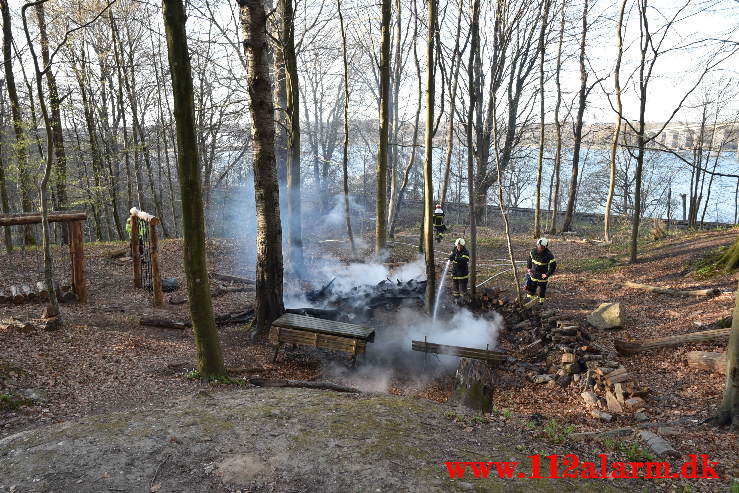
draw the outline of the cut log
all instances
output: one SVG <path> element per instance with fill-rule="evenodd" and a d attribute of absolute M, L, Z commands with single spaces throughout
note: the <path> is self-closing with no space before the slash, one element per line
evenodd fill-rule
<path fill-rule="evenodd" d="M 610 412 L 617 413 L 623 413 L 623 407 L 618 401 L 617 397 L 611 392 L 607 390 L 606 397 L 607 407 Z"/>
<path fill-rule="evenodd" d="M 607 422 L 609 422 L 613 421 L 613 415 L 597 409 L 592 409 L 590 412 L 591 416 L 595 417 L 597 419 Z"/>
<path fill-rule="evenodd" d="M 340 385 L 329 382 L 315 381 L 306 381 L 279 379 L 252 378 L 248 380 L 250 384 L 261 387 L 290 387 L 314 389 L 325 390 L 330 390 L 338 392 L 355 393 L 361 393 L 361 391 L 355 388 Z"/>
<path fill-rule="evenodd" d="M 10 296 L 14 304 L 21 304 L 25 302 L 26 298 L 18 287 L 14 285 L 9 286 Z"/>
<path fill-rule="evenodd" d="M 726 328 L 716 329 L 654 339 L 647 339 L 641 342 L 631 342 L 620 340 L 614 340 L 614 346 L 619 354 L 624 355 L 629 355 L 648 350 L 663 347 L 675 346 L 689 343 L 713 341 L 729 338 L 732 328 Z"/>
<path fill-rule="evenodd" d="M 191 321 L 179 321 L 167 319 L 156 317 L 142 317 L 140 320 L 140 325 L 156 327 L 163 328 L 183 330 L 191 326 Z"/>
<path fill-rule="evenodd" d="M 40 281 L 36 282 L 36 291 L 37 295 L 41 300 L 46 301 L 49 299 L 49 292 L 46 285 L 45 281 Z"/>
<path fill-rule="evenodd" d="M 599 402 L 597 395 L 590 391 L 581 392 L 581 396 L 585 402 L 585 403 L 588 408 L 594 408 L 598 406 Z"/>
<path fill-rule="evenodd" d="M 626 373 L 622 373 L 612 376 L 606 377 L 605 382 L 608 385 L 613 385 L 631 380 L 631 376 L 627 371 Z"/>
<path fill-rule="evenodd" d="M 726 374 L 727 362 L 727 357 L 726 352 L 715 352 L 695 351 L 687 352 L 687 362 L 690 367 L 713 371 L 722 374 Z"/>
<path fill-rule="evenodd" d="M 714 288 L 695 290 L 680 290 L 631 282 L 627 280 L 624 284 L 625 287 L 674 296 L 697 297 L 703 297 L 712 296 L 720 293 L 719 288 Z"/>
<path fill-rule="evenodd" d="M 211 273 L 210 276 L 215 279 L 223 281 L 230 282 L 245 284 L 251 284 L 252 286 L 256 281 L 242 277 L 224 274 L 216 273 Z"/>
<path fill-rule="evenodd" d="M 9 292 L 8 291 L 4 289 L 0 289 L 0 303 L 7 303 L 12 301 L 12 299 Z"/>
<path fill-rule="evenodd" d="M 0 320 L 0 330 L 16 329 L 20 332 L 28 332 L 36 328 L 32 323 L 26 322 L 15 318 L 6 319 Z"/>
<path fill-rule="evenodd" d="M 119 258 L 124 257 L 126 256 L 128 252 L 128 248 L 123 248 L 116 249 L 111 251 L 107 254 L 109 258 L 115 259 Z"/>
<path fill-rule="evenodd" d="M 32 224 L 40 224 L 42 221 L 40 213 L 22 213 L 18 214 L 0 214 L 0 226 L 6 226 Z M 61 212 L 55 211 L 53 212 L 49 212 L 47 216 L 49 222 L 63 222 L 84 221 L 87 217 L 86 213 L 74 212 Z"/>
<path fill-rule="evenodd" d="M 670 443 L 665 440 L 661 437 L 652 432 L 644 430 L 639 432 L 639 436 L 650 448 L 658 457 L 669 457 L 678 458 L 680 457 L 680 453 L 672 447 Z"/>
<path fill-rule="evenodd" d="M 642 398 L 638 397 L 633 397 L 626 400 L 625 403 L 626 408 L 633 411 L 637 410 L 646 406 L 646 402 Z"/>
<path fill-rule="evenodd" d="M 25 298 L 30 301 L 34 300 L 36 297 L 36 293 L 32 290 L 30 286 L 24 284 L 20 286 L 20 290 Z"/>

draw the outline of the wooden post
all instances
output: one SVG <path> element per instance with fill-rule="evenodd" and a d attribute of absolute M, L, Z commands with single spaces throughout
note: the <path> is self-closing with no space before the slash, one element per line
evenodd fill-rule
<path fill-rule="evenodd" d="M 69 223 L 70 233 L 70 253 L 72 268 L 72 286 L 73 290 L 77 296 L 80 303 L 87 303 L 87 289 L 84 268 L 84 241 L 81 221 L 74 221 Z"/>
<path fill-rule="evenodd" d="M 154 297 L 153 302 L 154 306 L 161 306 L 163 303 L 163 296 L 161 278 L 159 264 L 158 239 L 156 225 L 157 225 L 155 221 L 151 221 L 149 224 L 150 253 L 152 269 L 152 275 L 153 291 Z"/>
<path fill-rule="evenodd" d="M 133 213 L 130 217 L 131 223 L 131 249 L 133 264 L 134 285 L 137 289 L 142 287 L 142 279 L 141 262 L 139 246 L 139 220 Z"/>

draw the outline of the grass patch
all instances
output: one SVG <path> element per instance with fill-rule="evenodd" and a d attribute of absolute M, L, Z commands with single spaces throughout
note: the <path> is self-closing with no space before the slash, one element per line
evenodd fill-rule
<path fill-rule="evenodd" d="M 621 440 L 610 438 L 604 438 L 602 442 L 605 448 L 619 453 L 625 456 L 628 460 L 633 462 L 646 461 L 653 461 L 654 457 L 651 453 L 641 446 L 641 444 L 635 441 L 629 442 L 628 443 Z"/>
<path fill-rule="evenodd" d="M 544 432 L 550 441 L 557 443 L 563 443 L 567 441 L 569 437 L 573 432 L 574 428 L 572 425 L 559 423 L 556 419 L 551 419 L 544 427 Z"/>
<path fill-rule="evenodd" d="M 714 249 L 696 262 L 694 269 L 692 273 L 692 277 L 699 280 L 703 280 L 712 278 L 722 273 L 722 270 L 718 268 L 717 262 L 730 246 L 721 246 Z"/>
<path fill-rule="evenodd" d="M 477 243 L 478 247 L 493 248 L 493 249 L 502 248 L 505 244 L 504 240 L 498 237 L 494 237 L 483 237 L 477 239 Z"/>
<path fill-rule="evenodd" d="M 33 401 L 15 395 L 10 393 L 0 393 L 0 411 L 10 411 L 15 410 L 22 406 L 32 405 Z"/>

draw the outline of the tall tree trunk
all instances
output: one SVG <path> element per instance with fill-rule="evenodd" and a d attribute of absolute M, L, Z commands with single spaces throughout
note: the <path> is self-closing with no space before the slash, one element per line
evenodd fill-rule
<path fill-rule="evenodd" d="M 479 108 L 477 98 L 478 92 L 476 71 L 477 65 L 475 61 L 478 54 L 480 41 L 479 26 L 480 0 L 473 0 L 470 26 L 471 36 L 470 52 L 468 66 L 469 88 L 469 103 L 467 119 L 467 170 L 468 192 L 470 227 L 470 250 L 469 273 L 469 285 L 471 296 L 475 297 L 476 291 L 476 220 L 475 197 L 474 152 L 472 136 L 475 112 L 475 108 Z"/>
<path fill-rule="evenodd" d="M 727 362 L 725 387 L 722 402 L 718 410 L 715 422 L 720 425 L 730 425 L 733 430 L 739 430 L 739 290 L 738 288 L 736 299 L 735 308 L 733 314 L 732 329 L 727 348 Z"/>
<path fill-rule="evenodd" d="M 341 8 L 341 0 L 337 0 L 337 6 L 341 32 L 342 42 L 343 82 L 343 93 L 344 97 L 343 112 L 343 130 L 344 134 L 343 143 L 342 161 L 344 204 L 344 209 L 347 233 L 351 248 L 352 258 L 356 258 L 356 250 L 351 222 L 351 215 L 349 197 L 348 172 L 349 125 L 349 83 L 348 68 L 347 41 L 343 16 Z"/>
<path fill-rule="evenodd" d="M 49 93 L 50 113 L 57 169 L 54 179 L 56 190 L 57 207 L 61 210 L 65 209 L 67 205 L 66 177 L 67 169 L 67 162 L 64 142 L 60 108 L 60 99 L 56 79 L 51 69 L 46 72 L 46 80 Z M 44 4 L 40 3 L 35 6 L 40 37 L 42 60 L 45 67 L 50 65 L 50 56 L 44 9 Z M 62 228 L 64 244 L 68 241 L 68 228 Z"/>
<path fill-rule="evenodd" d="M 42 79 L 45 71 L 51 71 L 50 61 L 42 71 L 39 63 L 27 23 L 26 9 L 32 7 L 34 3 L 28 3 L 23 6 L 21 10 L 24 31 L 35 70 L 35 84 L 46 132 L 46 151 L 44 172 L 40 186 L 41 217 L 42 231 L 42 244 L 44 264 L 44 275 L 49 294 L 49 302 L 60 319 L 58 300 L 56 294 L 53 269 L 53 261 L 50 248 L 50 224 L 48 218 L 48 199 L 49 187 L 54 157 L 54 143 L 51 119 L 43 93 Z"/>
<path fill-rule="evenodd" d="M 434 35 L 436 28 L 437 4 L 436 0 L 428 0 L 428 30 L 427 43 L 426 104 L 425 150 L 424 173 L 424 246 L 427 280 L 425 296 L 425 309 L 430 315 L 434 310 L 434 295 L 436 291 L 435 264 L 433 242 L 434 238 L 432 220 L 433 222 L 433 150 L 435 87 Z"/>
<path fill-rule="evenodd" d="M 185 11 L 181 0 L 163 0 L 162 5 L 172 83 L 178 152 L 178 170 L 182 207 L 184 246 L 184 264 L 187 278 L 191 317 L 198 359 L 198 368 L 202 378 L 211 378 L 225 375 L 223 356 L 214 316 L 208 278 L 205 244 L 205 224 L 200 170 L 195 127 L 193 85 L 187 44 Z"/>
<path fill-rule="evenodd" d="M 579 65 L 580 69 L 580 86 L 578 98 L 578 108 L 576 120 L 574 128 L 574 143 L 573 150 L 572 169 L 568 192 L 568 199 L 566 211 L 562 229 L 566 231 L 570 230 L 575 210 L 575 206 L 577 194 L 578 176 L 580 156 L 580 152 L 582 141 L 583 117 L 586 105 L 587 91 L 587 81 L 588 75 L 585 64 L 585 58 L 586 38 L 588 26 L 587 20 L 588 10 L 588 0 L 584 0 L 582 18 L 582 31 L 580 45 Z"/>
<path fill-rule="evenodd" d="M 299 79 L 294 38 L 294 13 L 292 0 L 278 0 L 281 12 L 281 46 L 283 53 L 285 69 L 287 136 L 287 186 L 288 242 L 291 265 L 293 272 L 299 275 L 303 275 L 305 270 L 303 253 L 302 230 L 301 197 L 301 172 Z"/>
<path fill-rule="evenodd" d="M 253 149 L 253 160 L 257 229 L 256 294 L 256 332 L 267 330 L 272 322 L 284 312 L 283 297 L 283 274 L 282 237 L 279 204 L 279 191 L 274 150 L 274 110 L 269 68 L 266 13 L 261 0 L 238 0 L 247 62 L 247 86 L 251 101 L 250 110 L 252 121 Z"/>
<path fill-rule="evenodd" d="M 417 88 L 417 99 L 416 112 L 414 122 L 411 153 L 406 165 L 404 171 L 397 195 L 397 204 L 393 209 L 393 214 L 390 219 L 389 233 L 390 237 L 393 237 L 400 209 L 404 198 L 408 183 L 409 176 L 416 160 L 418 132 L 423 93 L 422 88 L 422 77 L 416 42 L 413 46 L 414 61 L 416 70 Z M 418 32 L 418 23 L 417 6 L 415 0 L 413 3 L 414 16 L 414 29 L 412 39 L 416 39 Z M 420 238 L 419 251 L 423 251 L 423 233 Z M 423 231 L 423 221 L 421 221 L 422 226 L 421 230 Z"/>
<path fill-rule="evenodd" d="M 0 87 L 0 131 L 3 131 L 0 135 L 0 202 L 3 213 L 10 213 L 9 199 L 7 191 L 5 173 L 6 159 L 5 161 L 6 152 L 5 148 L 7 144 L 4 138 L 5 124 L 5 115 L 4 94 Z M 13 250 L 12 233 L 10 225 L 4 228 L 4 240 L 6 251 L 9 255 Z"/>
<path fill-rule="evenodd" d="M 376 171 L 376 197 L 375 254 L 380 257 L 386 248 L 387 234 L 387 222 L 386 213 L 387 191 L 388 147 L 389 127 L 390 123 L 389 114 L 390 90 L 390 56 L 391 0 L 382 0 L 381 41 L 380 68 L 379 140 Z"/>
<path fill-rule="evenodd" d="M 616 32 L 617 36 L 617 54 L 616 63 L 614 71 L 614 85 L 616 101 L 616 108 L 617 112 L 613 138 L 611 147 L 609 167 L 609 183 L 608 194 L 604 214 L 604 240 L 610 243 L 610 221 L 611 209 L 615 192 L 616 172 L 618 141 L 620 136 L 621 122 L 621 117 L 623 112 L 623 108 L 621 96 L 620 75 L 620 70 L 623 53 L 623 20 L 626 3 L 626 0 L 623 0 L 620 6 Z"/>
<path fill-rule="evenodd" d="M 8 0 L 0 0 L 0 10 L 3 22 L 3 50 L 5 78 L 11 110 L 11 114 L 15 136 L 15 153 L 17 165 L 19 172 L 19 187 L 21 198 L 21 204 L 23 212 L 33 212 L 33 203 L 31 197 L 32 186 L 28 158 L 28 144 L 13 71 L 12 54 L 11 49 L 13 44 L 12 27 Z M 36 244 L 30 225 L 26 225 L 24 229 L 24 245 L 29 246 Z"/>
<path fill-rule="evenodd" d="M 446 201 L 447 193 L 451 171 L 451 164 L 454 140 L 454 119 L 460 69 L 461 65 L 461 55 L 460 44 L 461 24 L 463 12 L 463 2 L 459 3 L 457 22 L 457 32 L 455 36 L 455 43 L 452 55 L 452 77 L 450 93 L 450 106 L 445 154 L 443 176 L 441 188 L 439 195 L 439 203 L 444 207 Z"/>
<path fill-rule="evenodd" d="M 561 78 L 560 80 L 562 61 L 562 50 L 565 27 L 565 20 L 566 2 L 561 7 L 560 28 L 557 57 L 556 59 L 555 80 L 557 95 L 554 114 L 555 137 L 556 141 L 553 176 L 553 184 L 554 188 L 551 211 L 549 230 L 549 234 L 555 234 L 557 230 L 557 216 L 559 212 L 560 192 L 560 178 L 562 147 L 562 125 L 560 119 L 560 113 L 562 98 Z"/>
<path fill-rule="evenodd" d="M 545 0 L 543 6 L 542 13 L 541 26 L 539 38 L 539 81 L 540 103 L 540 138 L 537 162 L 537 172 L 535 198 L 534 225 L 534 237 L 537 238 L 541 235 L 541 214 L 540 210 L 541 202 L 541 188 L 543 168 L 543 162 L 545 142 L 545 93 L 544 70 L 544 64 L 546 49 L 546 40 L 548 19 L 551 0 Z"/>

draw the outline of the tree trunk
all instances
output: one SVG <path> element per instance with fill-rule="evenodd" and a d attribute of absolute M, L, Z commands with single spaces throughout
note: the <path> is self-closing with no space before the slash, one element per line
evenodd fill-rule
<path fill-rule="evenodd" d="M 282 235 L 280 222 L 279 191 L 274 150 L 275 131 L 271 81 L 269 73 L 268 44 L 266 33 L 266 12 L 260 0 L 238 0 L 247 62 L 247 86 L 251 101 L 250 110 L 252 120 L 253 162 L 257 227 L 256 298 L 255 306 L 257 333 L 268 329 L 273 321 L 284 312 L 283 295 Z"/>
<path fill-rule="evenodd" d="M 349 197 L 348 174 L 349 123 L 349 84 L 348 67 L 347 42 L 343 16 L 341 8 L 341 0 L 337 0 L 337 7 L 340 24 L 342 41 L 343 81 L 343 92 L 344 96 L 343 113 L 343 130 L 344 134 L 342 154 L 343 187 L 344 195 L 344 209 L 347 233 L 351 248 L 352 258 L 356 258 L 356 248 L 351 223 L 351 215 Z"/>
<path fill-rule="evenodd" d="M 715 421 L 721 425 L 731 425 L 732 429 L 739 430 L 739 290 L 738 288 L 736 299 L 735 307 L 733 315 L 732 328 L 727 348 L 726 380 L 722 403 L 719 408 Z"/>
<path fill-rule="evenodd" d="M 390 41 L 391 19 L 391 0 L 382 0 L 381 43 L 380 66 L 380 81 L 379 138 L 376 172 L 376 223 L 375 254 L 378 256 L 382 255 L 386 247 L 387 233 L 387 222 L 386 213 L 387 191 L 388 145 L 390 88 Z"/>
<path fill-rule="evenodd" d="M 49 93 L 50 113 L 57 171 L 54 177 L 56 188 L 57 211 L 66 209 L 67 199 L 66 182 L 67 164 L 60 110 L 60 100 L 56 80 L 52 70 L 48 69 L 46 73 L 46 80 Z M 40 37 L 42 59 L 44 66 L 50 66 L 50 57 L 44 9 L 44 4 L 39 4 L 35 6 Z M 68 241 L 68 229 L 62 227 L 64 244 Z"/>
<path fill-rule="evenodd" d="M 53 270 L 53 261 L 50 248 L 50 226 L 48 214 L 48 199 L 49 185 L 53 163 L 54 143 L 52 132 L 51 120 L 43 94 L 42 80 L 44 73 L 39 65 L 27 23 L 26 10 L 34 4 L 25 4 L 21 10 L 24 31 L 35 70 L 36 89 L 45 126 L 47 147 L 46 151 L 44 172 L 40 187 L 41 216 L 42 232 L 42 244 L 44 264 L 44 275 L 46 284 L 49 289 L 49 302 L 52 306 L 54 313 L 59 314 L 59 309 Z M 43 70 L 51 70 L 50 62 Z M 58 320 L 61 321 L 61 315 L 58 315 Z"/>
<path fill-rule="evenodd" d="M 554 188 L 551 211 L 549 233 L 554 235 L 557 230 L 557 217 L 559 210 L 560 175 L 561 163 L 562 141 L 560 115 L 560 111 L 562 99 L 562 91 L 560 78 L 562 63 L 562 50 L 565 26 L 565 5 L 563 4 L 561 8 L 560 30 L 556 63 L 555 76 L 555 80 L 557 95 L 554 114 L 554 119 L 556 142 L 553 176 Z"/>
<path fill-rule="evenodd" d="M 435 87 L 434 34 L 436 28 L 437 4 L 436 0 L 428 0 L 428 30 L 427 43 L 426 104 L 425 150 L 424 171 L 424 248 L 427 280 L 425 296 L 425 308 L 430 315 L 434 310 L 435 288 L 436 284 L 434 255 L 433 205 L 433 150 Z M 471 277 L 473 285 L 474 287 L 474 277 Z M 472 246 L 474 252 L 474 242 Z"/>
<path fill-rule="evenodd" d="M 570 230 L 575 210 L 575 205 L 577 193 L 578 177 L 581 144 L 582 140 L 583 118 L 586 104 L 587 90 L 587 81 L 588 75 L 585 65 L 585 58 L 586 38 L 588 26 L 587 20 L 588 8 L 588 0 L 585 0 L 583 5 L 582 22 L 582 31 L 580 45 L 579 65 L 580 69 L 580 86 L 578 100 L 578 108 L 576 120 L 574 128 L 574 141 L 571 178 L 569 183 L 567 207 L 563 224 L 562 229 L 566 231 Z"/>
<path fill-rule="evenodd" d="M 187 43 L 185 10 L 181 0 L 163 0 L 162 5 L 172 83 L 178 152 L 178 167 L 182 205 L 182 221 L 184 241 L 184 264 L 187 278 L 191 317 L 198 358 L 198 367 L 201 377 L 208 378 L 226 375 L 223 356 L 214 317 L 207 270 L 205 243 L 205 226 L 201 180 L 194 116 L 192 78 Z"/>
<path fill-rule="evenodd" d="M 476 221 L 475 198 L 474 151 L 472 136 L 475 111 L 477 105 L 476 68 L 475 60 L 479 49 L 479 22 L 480 0 L 473 0 L 471 5 L 472 9 L 470 26 L 471 36 L 470 52 L 468 65 L 469 91 L 469 104 L 467 118 L 467 171 L 469 206 L 470 230 L 469 289 L 472 296 L 476 294 Z"/>
<path fill-rule="evenodd" d="M 4 148 L 6 144 L 4 139 L 0 138 L 0 204 L 2 207 L 2 211 L 5 215 L 10 212 L 9 198 L 7 191 L 5 173 L 5 168 L 6 164 L 5 157 L 7 155 Z M 10 227 L 4 227 L 4 240 L 6 251 L 9 255 L 13 250 L 12 233 Z M 5 114 L 4 95 L 0 92 L 0 129 L 5 129 Z"/>
<path fill-rule="evenodd" d="M 537 162 L 537 174 L 536 181 L 534 221 L 534 237 L 537 238 L 541 235 L 541 215 L 540 211 L 541 201 L 541 189 L 543 166 L 543 161 L 545 142 L 545 93 L 544 70 L 544 60 L 546 51 L 546 47 L 545 43 L 546 39 L 548 18 L 551 0 L 545 0 L 543 5 L 541 25 L 539 40 L 539 81 L 540 103 L 540 131 L 539 146 Z"/>
<path fill-rule="evenodd" d="M 3 49 L 5 78 L 11 110 L 11 114 L 15 136 L 15 153 L 19 174 L 19 187 L 21 198 L 21 204 L 23 212 L 30 212 L 34 209 L 31 197 L 31 179 L 29 174 L 28 151 L 28 144 L 18 97 L 13 69 L 11 48 L 13 43 L 11 20 L 8 0 L 0 0 L 0 10 L 3 22 Z M 24 231 L 24 245 L 30 246 L 36 243 L 30 226 L 25 226 Z"/>
<path fill-rule="evenodd" d="M 611 146 L 609 169 L 609 183 L 608 194 L 604 214 L 604 240 L 610 243 L 610 221 L 611 209 L 615 192 L 616 173 L 618 141 L 620 136 L 621 122 L 621 116 L 623 111 L 623 107 L 621 98 L 620 75 L 620 70 L 623 53 L 623 20 L 626 3 L 626 0 L 623 0 L 620 6 L 616 32 L 617 36 L 617 57 L 614 72 L 614 85 L 616 101 L 616 108 L 617 112 L 613 138 Z"/>
<path fill-rule="evenodd" d="M 278 0 L 281 11 L 281 24 L 280 33 L 282 37 L 281 42 L 285 67 L 287 135 L 287 186 L 288 242 L 291 265 L 293 272 L 301 276 L 305 274 L 302 235 L 301 194 L 301 171 L 299 83 L 294 37 L 294 21 L 293 0 Z"/>

